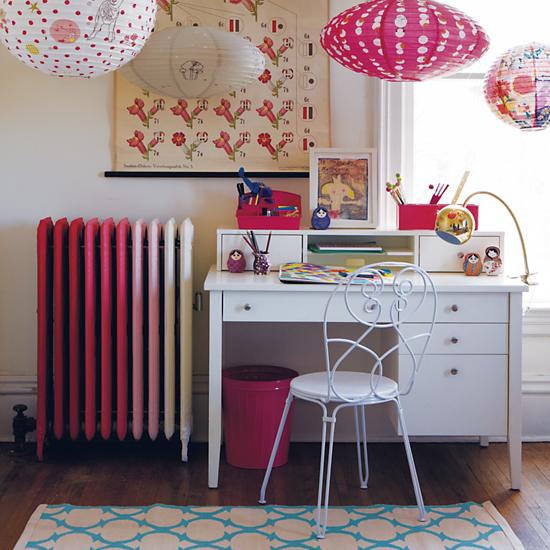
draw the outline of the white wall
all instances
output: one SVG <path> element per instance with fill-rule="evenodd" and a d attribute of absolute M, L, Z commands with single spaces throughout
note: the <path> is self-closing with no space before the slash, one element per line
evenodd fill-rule
<path fill-rule="evenodd" d="M 53 218 L 98 217 L 161 219 L 191 217 L 196 227 L 195 256 L 195 289 L 200 290 L 207 270 L 215 260 L 215 231 L 217 227 L 234 227 L 235 179 L 105 179 L 101 173 L 111 169 L 112 134 L 111 113 L 113 101 L 112 76 L 89 80 L 52 78 L 25 67 L 0 46 L 0 164 L 1 168 L 0 233 L 0 375 L 32 375 L 35 371 L 35 228 L 39 218 L 49 216 Z M 370 89 L 367 80 L 340 67 L 333 67 L 331 94 L 333 144 L 337 146 L 374 146 L 375 123 L 370 115 L 374 101 L 369 100 Z M 198 376 L 207 373 L 207 313 L 196 314 L 195 348 L 196 352 L 195 371 Z M 279 188 L 301 193 L 307 205 L 308 182 L 304 180 L 278 180 L 271 183 Z M 334 13 L 354 3 L 347 0 L 335 0 Z"/>
<path fill-rule="evenodd" d="M 161 219 L 191 217 L 196 225 L 195 288 L 200 291 L 207 270 L 215 259 L 215 228 L 234 225 L 235 181 L 218 179 L 104 179 L 101 173 L 111 168 L 111 135 L 112 77 L 93 80 L 54 79 L 27 68 L 0 46 L 0 188 L 2 192 L 0 202 L 0 377 L 16 378 L 35 375 L 35 226 L 41 217 L 99 217 Z M 331 107 L 333 146 L 375 146 L 374 84 L 340 67 L 332 67 Z M 550 434 L 550 424 L 542 419 L 550 415 L 550 371 L 546 359 L 550 348 L 549 327 L 540 323 L 526 337 L 525 367 L 527 392 L 526 407 L 527 435 L 544 438 Z M 207 352 L 207 312 L 195 314 L 195 378 L 200 410 L 197 420 L 199 431 L 206 421 L 203 406 L 206 398 Z M 275 181 L 277 187 L 307 195 L 307 182 L 303 180 Z M 334 0 L 334 12 L 353 4 L 353 0 Z M 284 362 L 296 361 L 296 357 L 281 357 Z M 3 409 L 0 423 L 8 420 Z M 241 360 L 248 363 L 252 358 L 245 355 Z M 233 363 L 240 359 L 232 356 Z"/>
<path fill-rule="evenodd" d="M 29 69 L 12 58 L 4 49 L 0 47 L 0 65 L 3 81 L 0 87 L 0 105 L 4 105 L 0 125 L 0 144 L 2 172 L 2 196 L 0 214 L 0 373 L 28 374 L 34 371 L 35 274 L 34 229 L 38 220 L 44 216 L 74 218 L 78 216 L 106 218 L 112 215 L 116 220 L 126 215 L 132 220 L 142 217 L 149 220 L 155 217 L 165 220 L 172 216 L 181 220 L 189 215 L 197 226 L 196 259 L 198 266 L 195 283 L 198 289 L 209 265 L 214 262 L 215 230 L 217 225 L 232 225 L 235 197 L 234 182 L 225 180 L 104 179 L 101 172 L 111 169 L 111 126 L 112 78 L 108 77 L 92 80 L 53 79 Z M 305 182 L 285 182 L 284 187 L 305 191 Z M 199 363 L 204 366 L 205 358 L 200 356 Z"/>

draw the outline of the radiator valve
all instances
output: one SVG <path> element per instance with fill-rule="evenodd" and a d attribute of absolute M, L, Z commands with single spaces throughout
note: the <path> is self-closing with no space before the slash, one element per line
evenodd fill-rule
<path fill-rule="evenodd" d="M 36 428 L 36 419 L 27 416 L 23 413 L 29 408 L 23 404 L 18 404 L 12 407 L 16 414 L 13 420 L 13 430 L 14 440 L 18 450 L 23 451 L 26 443 L 26 434 L 35 430 Z"/>

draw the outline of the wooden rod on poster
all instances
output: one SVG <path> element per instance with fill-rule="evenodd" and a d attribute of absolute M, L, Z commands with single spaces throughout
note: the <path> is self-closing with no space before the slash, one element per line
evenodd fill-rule
<path fill-rule="evenodd" d="M 239 179 L 238 172 L 152 172 L 130 171 L 105 171 L 103 175 L 107 178 L 199 178 L 234 178 Z M 309 178 L 309 172 L 247 172 L 247 175 L 252 178 L 262 178 L 283 179 L 296 178 L 305 179 Z"/>

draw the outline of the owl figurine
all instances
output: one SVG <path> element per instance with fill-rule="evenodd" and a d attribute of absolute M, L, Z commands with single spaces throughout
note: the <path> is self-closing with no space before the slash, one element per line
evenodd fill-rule
<path fill-rule="evenodd" d="M 490 276 L 496 276 L 501 274 L 502 270 L 502 260 L 500 256 L 501 253 L 499 248 L 495 246 L 491 246 L 486 249 L 485 254 L 485 258 L 483 264 L 483 272 Z"/>
<path fill-rule="evenodd" d="M 311 220 L 311 225 L 313 229 L 318 230 L 325 230 L 329 228 L 331 222 L 329 212 L 327 208 L 319 206 L 313 212 Z"/>
<path fill-rule="evenodd" d="M 235 249 L 229 255 L 227 262 L 227 267 L 230 273 L 241 273 L 245 271 L 246 267 L 246 260 L 244 255 L 242 251 Z"/>
<path fill-rule="evenodd" d="M 463 270 L 466 276 L 478 276 L 482 273 L 483 265 L 480 255 L 476 253 L 470 253 L 465 256 L 463 264 Z"/>

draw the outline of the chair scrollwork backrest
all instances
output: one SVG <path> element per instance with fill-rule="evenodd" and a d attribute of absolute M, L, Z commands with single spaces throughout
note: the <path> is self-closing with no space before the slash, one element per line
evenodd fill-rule
<path fill-rule="evenodd" d="M 407 380 L 399 380 L 399 395 L 407 395 L 411 390 L 425 354 L 435 325 L 437 308 L 437 294 L 433 281 L 426 271 L 416 265 L 397 262 L 382 262 L 362 267 L 340 282 L 330 296 L 325 309 L 323 329 L 327 375 L 327 402 L 331 395 L 348 402 L 360 401 L 372 395 L 385 399 L 378 391 L 380 381 L 384 371 L 384 361 L 393 353 L 410 356 L 412 363 L 411 373 Z M 351 400 L 339 394 L 334 384 L 334 378 L 337 371 L 355 351 L 363 351 L 372 362 L 370 385 L 370 391 L 358 399 Z M 344 310 L 350 322 L 355 322 L 364 328 L 356 339 L 329 336 L 332 314 L 335 309 Z M 366 345 L 366 340 L 371 333 L 378 329 L 394 331 L 397 337 L 381 355 Z M 419 332 L 411 335 L 411 329 L 414 325 L 420 327 Z M 332 359 L 330 351 L 338 346 L 338 351 Z M 391 278 L 383 274 L 389 270 L 393 273 Z M 404 328 L 404 323 L 416 323 Z"/>

